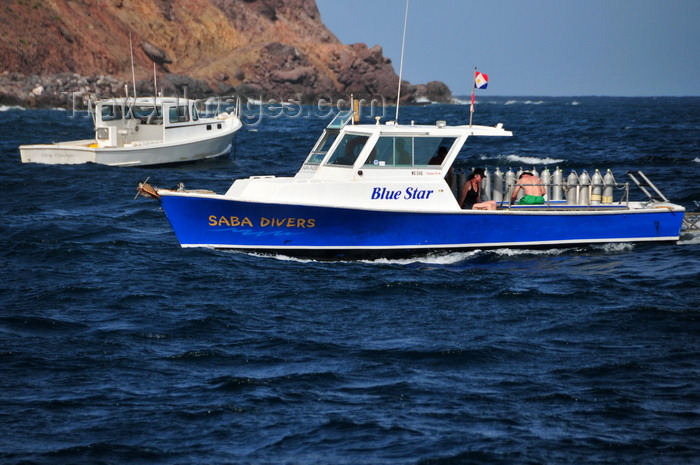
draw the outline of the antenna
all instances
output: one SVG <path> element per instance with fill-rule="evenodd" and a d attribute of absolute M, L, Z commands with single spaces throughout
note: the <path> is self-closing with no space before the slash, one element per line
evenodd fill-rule
<path fill-rule="evenodd" d="M 133 48 L 132 39 L 132 35 L 131 31 L 129 32 L 130 46 L 131 64 L 132 78 L 134 97 L 135 100 L 136 98 L 136 85 L 135 80 L 134 61 Z"/>
<path fill-rule="evenodd" d="M 154 87 L 154 97 L 156 97 L 157 93 L 157 87 L 156 68 L 156 64 L 157 63 L 153 62 L 153 69 Z"/>
<path fill-rule="evenodd" d="M 153 65 L 153 76 L 154 84 L 153 105 L 153 118 L 158 118 L 157 94 L 157 87 L 156 68 L 156 64 L 154 60 Z M 150 122 L 150 117 L 149 120 Z"/>
<path fill-rule="evenodd" d="M 404 21 L 403 35 L 401 51 L 401 55 L 399 75 L 399 79 L 397 95 L 396 108 L 396 121 L 398 124 L 399 108 L 400 94 L 402 79 L 403 62 L 404 54 L 405 42 L 407 25 L 407 21 L 409 0 L 406 0 L 405 16 Z"/>

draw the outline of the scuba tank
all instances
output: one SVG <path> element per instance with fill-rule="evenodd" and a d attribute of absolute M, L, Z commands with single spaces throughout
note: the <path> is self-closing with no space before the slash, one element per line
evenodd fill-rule
<path fill-rule="evenodd" d="M 453 170 L 453 175 L 449 177 L 450 184 L 450 188 L 454 196 L 457 198 L 459 197 L 460 192 L 459 192 L 457 175 L 455 175 Z"/>
<path fill-rule="evenodd" d="M 579 178 L 580 187 L 579 194 L 578 203 L 581 205 L 590 205 L 590 193 L 591 179 L 586 170 L 583 171 Z"/>
<path fill-rule="evenodd" d="M 510 201 L 513 191 L 515 184 L 515 174 L 512 170 L 512 168 L 509 168 L 505 175 L 505 192 L 506 200 Z"/>
<path fill-rule="evenodd" d="M 483 179 L 481 185 L 481 198 L 482 202 L 485 201 L 491 200 L 491 177 L 488 168 L 484 167 L 484 174 Z"/>
<path fill-rule="evenodd" d="M 592 185 L 591 196 L 591 205 L 598 205 L 601 203 L 602 197 L 603 183 L 603 179 L 598 169 L 596 169 L 591 181 Z"/>
<path fill-rule="evenodd" d="M 614 177 L 610 169 L 608 169 L 604 177 L 603 182 L 604 188 L 603 186 L 602 203 L 605 204 L 612 204 L 613 200 L 613 195 L 615 183 Z"/>
<path fill-rule="evenodd" d="M 467 176 L 461 168 L 459 172 L 456 176 L 455 176 L 457 180 L 457 198 L 459 202 L 459 200 L 462 193 L 463 188 L 466 182 Z"/>
<path fill-rule="evenodd" d="M 559 201 L 563 200 L 563 185 L 562 187 L 563 179 L 563 174 L 561 169 L 557 166 L 553 174 L 551 179 L 552 189 L 552 195 L 551 200 L 555 201 Z"/>
<path fill-rule="evenodd" d="M 498 202 L 502 202 L 503 198 L 503 173 L 501 173 L 499 168 L 497 167 L 493 177 L 493 190 L 492 199 Z"/>
<path fill-rule="evenodd" d="M 567 205 L 577 205 L 578 201 L 577 194 L 579 180 L 576 173 L 573 169 L 567 179 L 566 186 L 567 184 L 567 190 L 566 194 L 567 200 Z"/>
<path fill-rule="evenodd" d="M 545 194 L 544 194 L 546 199 L 549 200 L 552 198 L 550 196 L 551 186 L 550 184 L 551 176 L 550 172 L 548 168 L 545 168 L 542 173 L 541 176 L 542 183 L 544 184 Z"/>
<path fill-rule="evenodd" d="M 539 178 L 540 176 L 540 175 L 534 166 L 533 165 L 533 170 L 532 168 L 531 172 L 533 175 L 534 176 Z"/>

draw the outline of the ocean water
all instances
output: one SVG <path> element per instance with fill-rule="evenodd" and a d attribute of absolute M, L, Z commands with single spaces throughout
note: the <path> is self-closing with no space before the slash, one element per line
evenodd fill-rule
<path fill-rule="evenodd" d="M 134 197 L 137 184 L 145 179 L 160 187 L 186 186 L 223 192 L 237 176 L 294 174 L 328 119 L 311 106 L 303 112 L 247 109 L 247 124 L 236 137 L 236 150 L 228 158 L 173 167 L 115 168 L 94 165 L 48 166 L 20 163 L 18 145 L 91 137 L 91 120 L 66 110 L 33 110 L 3 107 L 0 112 L 0 266 L 0 464 L 581 464 L 700 464 L 700 235 L 685 233 L 676 245 L 605 245 L 574 249 L 477 251 L 409 260 L 322 262 L 201 249 L 181 249 L 156 201 Z M 628 169 L 644 171 L 668 198 L 694 212 L 700 209 L 700 98 L 500 98 L 480 96 L 474 123 L 491 125 L 501 122 L 515 134 L 510 140 L 476 140 L 458 164 L 464 167 L 612 170 L 620 182 Z M 468 122 L 467 105 L 402 107 L 400 122 Z"/>

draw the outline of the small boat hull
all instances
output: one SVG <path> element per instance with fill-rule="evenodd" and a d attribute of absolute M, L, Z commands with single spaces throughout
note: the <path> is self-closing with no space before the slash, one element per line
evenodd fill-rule
<path fill-rule="evenodd" d="M 29 145 L 20 147 L 21 159 L 22 163 L 65 164 L 73 164 L 94 163 L 112 166 L 137 166 L 156 165 L 187 162 L 218 157 L 228 154 L 232 147 L 231 140 L 235 130 L 221 134 L 215 138 L 185 143 L 155 144 L 113 148 L 97 148 L 94 140 L 72 141 L 46 145 Z"/>
<path fill-rule="evenodd" d="M 207 247 L 221 249 L 239 249 L 298 256 L 321 257 L 360 257 L 421 255 L 429 252 L 508 247 L 554 247 L 588 245 L 596 243 L 678 241 L 684 212 L 683 207 L 582 209 L 567 211 L 547 209 L 507 209 L 495 211 L 423 212 L 390 211 L 252 202 L 227 199 L 223 196 L 199 195 L 160 191 L 162 207 L 182 247 Z"/>
<path fill-rule="evenodd" d="M 22 163 L 73 164 L 93 163 L 114 166 L 142 166 L 180 163 L 222 156 L 231 151 L 233 134 L 243 126 L 236 109 L 233 113 L 214 113 L 207 110 L 200 114 L 198 108 L 198 101 L 165 97 L 128 99 L 124 98 L 106 99 L 96 102 L 93 114 L 95 121 L 95 139 L 60 142 L 51 144 L 23 145 L 19 147 Z"/>

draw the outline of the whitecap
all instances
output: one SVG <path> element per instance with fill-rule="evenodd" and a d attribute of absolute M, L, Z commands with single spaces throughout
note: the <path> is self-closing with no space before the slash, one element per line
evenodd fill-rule
<path fill-rule="evenodd" d="M 25 110 L 25 108 L 21 106 L 15 105 L 10 106 L 4 105 L 0 105 L 0 112 L 4 112 L 12 110 Z"/>
<path fill-rule="evenodd" d="M 700 157 L 696 157 L 693 161 L 697 163 L 700 163 Z"/>
<path fill-rule="evenodd" d="M 564 162 L 564 159 L 556 159 L 548 157 L 542 158 L 526 156 L 512 154 L 505 157 L 509 162 L 516 163 L 520 163 L 528 165 L 550 165 Z"/>

